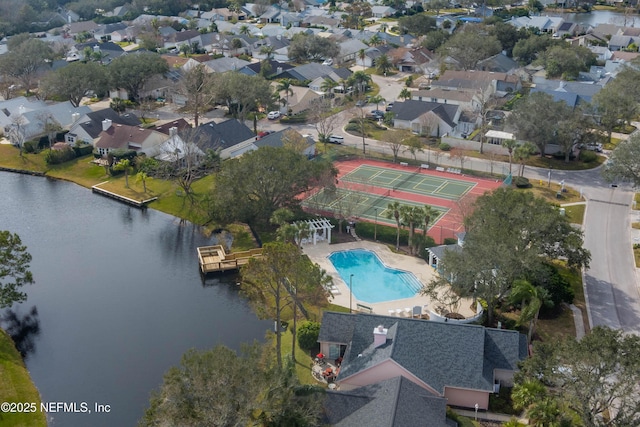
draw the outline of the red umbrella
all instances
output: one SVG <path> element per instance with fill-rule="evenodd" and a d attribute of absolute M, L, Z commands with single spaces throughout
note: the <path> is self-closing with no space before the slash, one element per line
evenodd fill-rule
<path fill-rule="evenodd" d="M 322 353 L 318 353 L 316 357 L 320 359 L 322 359 L 326 356 Z"/>

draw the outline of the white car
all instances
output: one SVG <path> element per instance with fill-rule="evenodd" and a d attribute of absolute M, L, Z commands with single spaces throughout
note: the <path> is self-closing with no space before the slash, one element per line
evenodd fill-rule
<path fill-rule="evenodd" d="M 344 142 L 344 138 L 341 136 L 335 135 L 331 135 L 328 140 L 331 143 L 339 144 L 343 144 Z"/>
<path fill-rule="evenodd" d="M 272 111 L 268 113 L 267 117 L 269 120 L 273 120 L 278 119 L 281 115 L 282 114 L 278 111 Z"/>

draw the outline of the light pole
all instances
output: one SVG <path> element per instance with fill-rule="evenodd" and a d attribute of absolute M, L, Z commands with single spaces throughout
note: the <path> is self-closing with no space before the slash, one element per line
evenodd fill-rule
<path fill-rule="evenodd" d="M 477 402 L 474 406 L 475 410 L 475 419 L 477 422 L 477 417 L 479 406 L 479 405 Z"/>
<path fill-rule="evenodd" d="M 374 241 L 377 241 L 377 220 L 378 208 L 374 208 L 375 217 L 374 230 Z"/>
<path fill-rule="evenodd" d="M 351 274 L 350 277 L 349 283 L 350 297 L 350 302 L 349 300 L 350 306 L 350 314 L 352 311 L 352 279 L 354 275 L 355 274 Z"/>

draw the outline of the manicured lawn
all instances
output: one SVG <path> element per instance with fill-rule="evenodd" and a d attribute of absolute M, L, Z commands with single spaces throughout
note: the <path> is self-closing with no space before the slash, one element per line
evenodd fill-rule
<path fill-rule="evenodd" d="M 548 317 L 541 316 L 537 324 L 536 333 L 543 341 L 551 341 L 569 336 L 575 336 L 575 325 L 573 315 L 571 311 L 568 307 L 563 306 L 556 316 Z M 582 277 L 580 272 L 573 271 L 565 267 L 559 261 L 555 264 L 560 267 L 560 275 L 570 283 L 575 295 L 573 304 L 582 311 L 584 324 L 587 331 L 589 330 L 588 320 L 582 282 Z"/>
<path fill-rule="evenodd" d="M 633 209 L 638 210 L 640 209 L 640 193 L 635 193 L 634 197 L 634 201 L 636 202 L 634 207 L 633 208 Z"/>
<path fill-rule="evenodd" d="M 537 156 L 534 156 L 527 160 L 526 165 L 539 167 L 542 168 L 549 168 L 551 165 L 552 175 L 554 169 L 561 170 L 583 170 L 592 169 L 603 163 L 606 159 L 603 155 L 598 155 L 596 161 L 588 163 L 576 160 L 573 160 L 568 163 L 564 162 L 564 160 L 560 160 L 553 158 L 549 158 Z"/>
<path fill-rule="evenodd" d="M 569 187 L 565 187 L 566 192 L 561 193 L 561 198 L 557 198 L 557 194 L 561 189 L 561 185 L 552 181 L 549 187 L 547 181 L 543 181 L 531 180 L 532 187 L 527 189 L 522 189 L 520 190 L 533 192 L 536 197 L 540 197 L 551 203 L 556 204 L 573 203 L 582 201 L 579 191 Z"/>
<path fill-rule="evenodd" d="M 634 222 L 631 224 L 633 229 L 640 229 L 640 222 Z"/>
<path fill-rule="evenodd" d="M 0 402 L 8 402 L 23 403 L 34 402 L 38 409 L 33 413 L 0 413 L 0 424 L 4 427 L 45 427 L 47 425 L 44 412 L 40 412 L 40 396 L 36 388 L 31 379 L 20 354 L 16 349 L 12 340 L 4 330 L 0 329 Z"/>
<path fill-rule="evenodd" d="M 110 179 L 104 167 L 91 163 L 94 158 L 92 155 L 89 155 L 66 162 L 62 164 L 48 166 L 47 175 L 56 178 L 71 181 L 88 188 Z"/>
<path fill-rule="evenodd" d="M 314 379 L 311 373 L 311 369 L 313 360 L 309 352 L 302 350 L 296 341 L 296 360 L 295 364 L 297 376 L 301 384 L 322 385 Z M 291 355 L 293 340 L 293 335 L 289 329 L 284 333 L 282 335 L 282 346 L 281 348 L 283 357 L 287 355 Z M 272 339 L 275 347 L 275 335 Z"/>
<path fill-rule="evenodd" d="M 2 144 L 0 147 L 0 166 L 16 169 L 41 172 L 45 172 L 47 168 L 44 158 L 41 154 L 26 154 L 25 152 L 21 158 L 18 149 L 10 145 Z"/>
<path fill-rule="evenodd" d="M 640 247 L 635 247 L 635 244 L 633 249 L 635 262 L 636 267 L 640 268 Z"/>
<path fill-rule="evenodd" d="M 583 225 L 584 216 L 586 208 L 586 205 L 583 204 L 581 205 L 564 206 L 567 217 L 571 223 Z M 640 222 L 639 225 L 640 227 Z"/>

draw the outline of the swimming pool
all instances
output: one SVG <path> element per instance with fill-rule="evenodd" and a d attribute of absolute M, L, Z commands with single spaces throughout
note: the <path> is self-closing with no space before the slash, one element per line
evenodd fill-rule
<path fill-rule="evenodd" d="M 413 297 L 423 286 L 413 273 L 401 270 L 386 267 L 374 252 L 362 249 L 334 252 L 328 257 L 345 283 L 349 286 L 350 278 L 352 274 L 352 291 L 355 298 L 360 301 L 371 303 L 377 303 Z"/>

